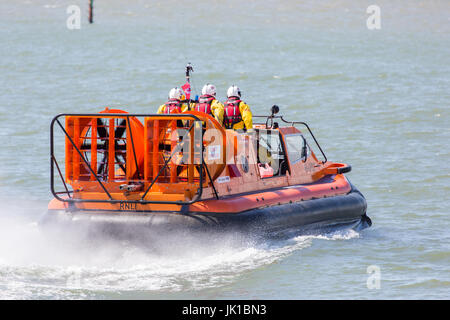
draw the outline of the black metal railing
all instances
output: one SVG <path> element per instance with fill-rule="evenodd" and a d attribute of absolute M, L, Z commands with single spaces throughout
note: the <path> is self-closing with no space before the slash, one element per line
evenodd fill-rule
<path fill-rule="evenodd" d="M 200 163 L 195 165 L 199 168 L 199 186 L 195 197 L 189 201 L 152 201 L 144 199 L 163 171 L 167 168 L 172 157 L 179 149 L 179 143 L 168 159 L 167 159 L 156 177 L 151 181 L 149 186 L 140 200 L 130 200 L 114 199 L 110 193 L 102 182 L 97 173 L 92 170 L 91 165 L 85 158 L 82 153 L 59 120 L 59 118 L 68 116 L 81 117 L 106 118 L 126 118 L 128 126 L 131 128 L 129 118 L 132 117 L 151 117 L 170 120 L 171 119 L 189 118 L 194 121 L 185 135 L 189 134 L 193 129 L 196 121 L 202 122 L 197 116 L 189 114 L 168 115 L 156 114 L 136 114 L 120 113 L 116 114 L 112 113 L 67 113 L 63 114 L 59 114 L 52 119 L 50 126 L 50 189 L 54 197 L 60 201 L 72 203 L 74 202 L 99 203 L 116 203 L 139 204 L 173 204 L 188 205 L 200 200 L 203 192 L 203 177 L 205 168 L 211 181 L 211 178 L 208 169 L 205 164 L 203 150 L 201 152 Z M 55 155 L 54 146 L 55 141 L 54 136 L 54 129 L 55 123 L 59 126 L 67 139 L 83 161 L 90 172 L 109 199 L 81 199 L 73 197 L 73 191 L 69 190 L 62 174 Z M 65 191 L 55 191 L 55 172 L 54 174 L 55 165 L 65 189 Z M 132 144 L 132 150 L 136 162 L 136 154 L 132 134 L 130 131 L 130 140 Z M 197 130 L 201 137 L 200 141 L 203 141 L 203 134 L 202 130 Z M 67 194 L 69 198 L 62 198 L 60 194 Z M 213 184 L 213 188 L 217 198 L 217 194 Z M 137 175 L 141 176 L 139 170 Z"/>
<path fill-rule="evenodd" d="M 328 161 L 326 156 L 324 152 L 313 133 L 309 126 L 306 122 L 296 121 L 288 121 L 281 116 L 270 116 L 254 115 L 251 117 L 256 118 L 263 118 L 267 119 L 265 123 L 258 123 L 267 125 L 269 119 L 271 120 L 275 119 L 279 119 L 285 123 L 290 124 L 293 126 L 298 125 L 302 125 L 306 127 L 309 133 L 310 134 L 321 153 L 324 159 L 323 161 L 322 159 L 322 163 L 324 163 Z"/>

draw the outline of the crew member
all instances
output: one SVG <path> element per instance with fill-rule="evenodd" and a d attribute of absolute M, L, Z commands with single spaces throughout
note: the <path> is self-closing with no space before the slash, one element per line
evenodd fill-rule
<path fill-rule="evenodd" d="M 216 87 L 212 84 L 207 83 L 203 86 L 202 90 L 202 94 L 199 98 L 198 102 L 193 108 L 194 110 L 208 114 L 212 116 L 222 125 L 223 121 L 224 110 L 224 106 L 221 102 L 216 99 Z"/>
<path fill-rule="evenodd" d="M 252 130 L 253 126 L 252 119 L 252 114 L 249 107 L 246 103 L 241 100 L 241 94 L 240 89 L 235 85 L 231 85 L 227 91 L 227 100 L 224 107 L 224 126 L 228 129 L 241 130 L 245 128 L 247 130 Z"/>
<path fill-rule="evenodd" d="M 188 110 L 188 105 L 183 103 L 182 104 L 183 92 L 180 88 L 176 87 L 170 90 L 169 93 L 168 101 L 164 104 L 159 107 L 157 113 L 160 114 L 169 114 L 180 113 L 185 111 Z"/>

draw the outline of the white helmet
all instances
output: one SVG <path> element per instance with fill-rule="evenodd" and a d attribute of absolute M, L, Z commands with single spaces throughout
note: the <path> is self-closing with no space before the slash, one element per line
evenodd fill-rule
<path fill-rule="evenodd" d="M 172 88 L 169 93 L 169 99 L 176 99 L 180 100 L 183 94 L 183 92 L 180 88 L 176 87 L 174 88 Z"/>
<path fill-rule="evenodd" d="M 237 85 L 233 85 L 229 87 L 227 91 L 227 97 L 241 97 L 241 93 L 239 87 L 235 86 Z"/>
<path fill-rule="evenodd" d="M 207 84 L 203 86 L 202 91 L 202 95 L 207 95 L 216 96 L 216 87 L 212 84 L 207 83 Z"/>

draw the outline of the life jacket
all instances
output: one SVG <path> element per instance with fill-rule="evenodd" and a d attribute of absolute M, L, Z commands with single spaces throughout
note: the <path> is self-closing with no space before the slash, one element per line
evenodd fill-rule
<path fill-rule="evenodd" d="M 199 97 L 199 103 L 195 105 L 195 110 L 199 112 L 202 112 L 207 114 L 211 114 L 211 105 L 215 97 L 211 95 L 203 95 Z"/>
<path fill-rule="evenodd" d="M 236 97 L 229 97 L 225 104 L 224 115 L 224 125 L 228 128 L 232 128 L 234 124 L 238 123 L 242 121 L 242 117 L 241 115 L 239 106 L 241 101 L 240 98 Z"/>
<path fill-rule="evenodd" d="M 171 99 L 165 103 L 164 113 L 167 114 L 177 113 L 181 113 L 182 112 L 181 107 L 181 101 L 177 99 Z"/>

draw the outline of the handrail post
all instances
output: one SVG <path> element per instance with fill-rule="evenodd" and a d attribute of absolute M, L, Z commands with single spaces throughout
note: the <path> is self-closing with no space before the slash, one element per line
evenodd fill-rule
<path fill-rule="evenodd" d="M 113 200 L 113 199 L 111 195 L 107 190 L 98 177 L 97 174 L 94 173 L 90 165 L 83 156 L 81 152 L 75 144 L 67 132 L 58 120 L 56 118 L 56 121 L 63 131 L 66 136 L 74 147 L 80 157 L 84 161 L 91 173 L 92 174 L 96 177 L 97 181 L 108 196 L 111 199 L 109 200 Z"/>

